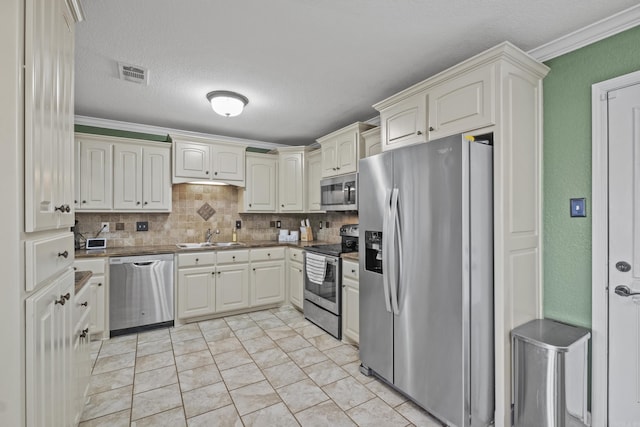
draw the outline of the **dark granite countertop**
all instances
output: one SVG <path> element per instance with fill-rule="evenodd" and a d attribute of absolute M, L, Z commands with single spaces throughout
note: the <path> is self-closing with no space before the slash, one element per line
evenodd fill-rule
<path fill-rule="evenodd" d="M 75 258 L 106 257 L 144 255 L 162 254 L 171 253 L 183 253 L 205 251 L 218 251 L 248 249 L 266 247 L 294 247 L 303 249 L 308 246 L 320 244 L 328 244 L 331 242 L 319 241 L 278 242 L 276 241 L 245 241 L 241 245 L 233 246 L 210 246 L 195 248 L 180 248 L 175 245 L 134 246 L 128 247 L 117 247 L 98 250 L 75 250 Z"/>
<path fill-rule="evenodd" d="M 84 286 L 89 280 L 93 274 L 91 271 L 75 271 L 75 294 L 77 294 Z"/>

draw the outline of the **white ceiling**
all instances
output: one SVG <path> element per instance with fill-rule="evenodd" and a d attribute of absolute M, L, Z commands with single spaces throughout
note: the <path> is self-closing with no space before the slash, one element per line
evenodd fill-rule
<path fill-rule="evenodd" d="M 293 145 L 308 144 L 323 135 L 355 121 L 372 119 L 377 113 L 370 105 L 507 39 L 525 51 L 535 48 L 637 4 L 634 0 L 297 0 L 83 0 L 86 20 L 76 27 L 76 114 L 100 118 Z M 251 100 L 243 114 L 233 118 L 218 117 L 211 109 L 205 96 L 211 90 L 230 90 L 240 92 Z M 118 60 L 149 68 L 149 85 L 145 86 L 118 79 Z"/>

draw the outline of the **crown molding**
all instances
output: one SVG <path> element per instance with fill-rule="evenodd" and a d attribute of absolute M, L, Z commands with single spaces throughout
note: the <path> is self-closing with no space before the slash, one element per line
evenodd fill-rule
<path fill-rule="evenodd" d="M 588 45 L 604 39 L 634 27 L 640 25 L 640 5 L 636 5 L 589 25 L 529 51 L 528 54 L 539 61 L 543 62 L 571 52 Z"/>
<path fill-rule="evenodd" d="M 160 135 L 180 134 L 182 136 L 191 136 L 199 138 L 215 139 L 220 141 L 240 144 L 252 147 L 259 148 L 271 149 L 279 147 L 286 147 L 286 145 L 263 141 L 238 138 L 213 134 L 194 132 L 177 129 L 119 121 L 85 116 L 75 115 L 75 125 L 81 125 L 126 131 Z"/>

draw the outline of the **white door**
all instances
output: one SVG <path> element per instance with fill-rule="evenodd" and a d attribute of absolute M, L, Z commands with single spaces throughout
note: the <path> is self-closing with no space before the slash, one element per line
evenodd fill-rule
<path fill-rule="evenodd" d="M 608 106 L 609 110 L 609 309 L 609 427 L 640 426 L 640 154 L 640 84 L 623 89 L 609 92 Z"/>

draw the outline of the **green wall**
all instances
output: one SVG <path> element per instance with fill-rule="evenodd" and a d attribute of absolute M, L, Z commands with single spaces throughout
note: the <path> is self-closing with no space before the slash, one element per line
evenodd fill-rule
<path fill-rule="evenodd" d="M 544 211 L 543 215 L 544 231 L 544 316 L 550 318 L 591 328 L 591 142 L 591 85 L 595 83 L 640 70 L 640 27 L 636 27 L 586 47 L 551 60 L 546 63 L 551 69 L 544 81 Z M 569 218 L 569 198 L 587 197 L 587 218 Z"/>

